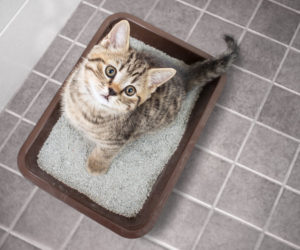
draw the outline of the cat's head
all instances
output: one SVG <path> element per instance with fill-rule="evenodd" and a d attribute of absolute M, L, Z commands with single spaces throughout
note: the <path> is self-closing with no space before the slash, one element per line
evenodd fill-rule
<path fill-rule="evenodd" d="M 123 20 L 114 25 L 114 26 L 106 37 L 99 42 L 91 51 L 88 55 L 83 68 L 81 79 L 84 83 L 91 97 L 90 101 L 94 102 L 95 106 L 101 108 L 105 109 L 114 113 L 122 113 L 131 111 L 146 101 L 157 88 L 174 76 L 176 72 L 173 68 L 151 68 L 145 59 L 138 53 L 129 46 L 129 41 L 130 27 L 128 21 Z"/>

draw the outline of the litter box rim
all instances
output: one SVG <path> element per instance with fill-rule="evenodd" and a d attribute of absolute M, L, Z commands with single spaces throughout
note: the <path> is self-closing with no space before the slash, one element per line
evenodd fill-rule
<path fill-rule="evenodd" d="M 40 169 L 36 169 L 30 166 L 37 164 L 37 154 L 32 154 L 36 157 L 30 159 L 29 155 L 39 140 L 42 141 L 46 139 L 40 139 L 40 135 L 45 129 L 45 127 L 55 112 L 60 112 L 60 105 L 61 93 L 66 81 L 71 74 L 71 71 L 63 84 L 52 100 L 21 148 L 18 155 L 18 165 L 21 172 L 24 176 L 42 189 L 106 227 L 120 235 L 129 238 L 137 238 L 142 236 L 151 230 L 174 187 L 185 165 L 191 154 L 199 136 L 205 125 L 226 82 L 226 76 L 224 75 L 210 83 L 208 87 L 203 89 L 203 92 L 210 88 L 210 96 L 205 106 L 200 106 L 202 110 L 198 121 L 190 117 L 184 134 L 179 145 L 184 145 L 179 149 L 182 151 L 180 157 L 175 155 L 178 149 L 175 152 L 154 185 L 149 197 L 138 215 L 133 218 L 127 218 L 123 216 L 115 214 L 100 206 L 82 194 L 66 185 Z M 139 18 L 127 13 L 116 13 L 106 18 L 90 42 L 73 68 L 81 62 L 82 58 L 87 54 L 97 41 L 106 35 L 106 34 L 115 23 L 123 19 L 129 20 L 131 26 L 131 30 L 138 29 L 145 30 L 147 35 L 147 41 L 144 41 L 140 34 L 134 37 L 154 47 L 158 39 L 172 43 L 171 49 L 175 46 L 181 47 L 176 57 L 197 58 L 211 58 L 211 56 L 197 48 L 147 23 Z M 166 53 L 172 55 L 167 42 L 162 50 Z M 187 131 L 192 119 L 195 127 L 192 131 Z M 201 98 L 198 98 L 192 112 L 197 108 Z M 85 202 L 90 202 L 89 207 L 81 202 L 83 198 Z M 155 33 L 153 38 L 148 35 L 151 33 Z M 162 185 L 162 179 L 167 176 L 164 180 L 164 185 Z"/>

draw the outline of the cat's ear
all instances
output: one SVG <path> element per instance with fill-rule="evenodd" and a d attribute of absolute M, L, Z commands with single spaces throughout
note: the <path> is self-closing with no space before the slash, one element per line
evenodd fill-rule
<path fill-rule="evenodd" d="M 150 69 L 148 73 L 148 84 L 151 91 L 152 94 L 157 88 L 170 79 L 176 74 L 176 70 L 172 68 L 152 68 L 154 69 Z"/>
<path fill-rule="evenodd" d="M 129 22 L 125 20 L 122 20 L 113 26 L 113 27 L 109 33 L 100 43 L 100 45 L 108 49 L 114 50 L 122 52 L 123 51 L 127 51 L 129 48 L 129 41 L 130 29 Z"/>

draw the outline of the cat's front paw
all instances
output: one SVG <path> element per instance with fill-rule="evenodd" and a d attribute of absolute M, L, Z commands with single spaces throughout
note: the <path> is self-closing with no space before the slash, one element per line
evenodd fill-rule
<path fill-rule="evenodd" d="M 93 156 L 89 156 L 87 163 L 87 170 L 90 174 L 95 175 L 97 175 L 106 174 L 108 170 L 109 166 L 109 164 L 107 164 L 104 162 L 99 161 L 99 160 L 94 158 Z"/>

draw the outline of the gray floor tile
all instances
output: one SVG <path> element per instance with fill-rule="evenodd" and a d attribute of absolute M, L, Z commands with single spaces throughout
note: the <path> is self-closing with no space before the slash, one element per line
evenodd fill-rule
<path fill-rule="evenodd" d="M 4 111 L 0 113 L 0 125 L 1 123 L 0 130 L 0 144 L 2 144 L 5 139 L 6 139 L 8 135 L 12 130 L 15 125 L 19 119 L 16 117 Z"/>
<path fill-rule="evenodd" d="M 6 236 L 6 231 L 5 231 L 0 228 L 0 241 L 1 243 L 3 238 L 5 234 Z"/>
<path fill-rule="evenodd" d="M 239 222 L 221 214 L 215 213 L 210 220 L 208 225 L 203 234 L 196 249 L 201 250 L 246 250 L 250 250 L 254 249 L 255 244 L 257 237 L 258 239 L 259 232 Z"/>
<path fill-rule="evenodd" d="M 274 0 L 277 2 L 283 4 L 296 10 L 300 10 L 300 1 L 298 0 Z"/>
<path fill-rule="evenodd" d="M 247 32 L 241 43 L 240 48 L 240 55 L 236 65 L 238 65 L 257 74 L 270 79 L 274 76 L 279 65 L 284 55 L 286 49 L 285 47 L 270 40 L 251 33 Z"/>
<path fill-rule="evenodd" d="M 104 1 L 102 0 L 85 0 L 85 1 L 90 3 L 96 6 L 98 6 Z"/>
<path fill-rule="evenodd" d="M 37 250 L 40 248 L 35 247 L 32 245 L 20 239 L 15 237 L 16 236 L 9 235 L 1 249 L 4 250 Z"/>
<path fill-rule="evenodd" d="M 252 131 L 240 156 L 239 162 L 248 167 L 280 181 L 283 181 L 295 153 L 297 146 L 298 146 L 296 142 L 259 125 L 256 125 Z"/>
<path fill-rule="evenodd" d="M 9 227 L 12 222 L 33 189 L 33 185 L 23 178 L 0 167 L 0 184 L 1 182 L 0 189 L 0 224 L 5 225 L 3 226 Z"/>
<path fill-rule="evenodd" d="M 77 250 L 87 249 L 91 250 L 95 249 L 96 250 L 100 249 L 103 250 L 120 250 L 127 249 L 132 240 L 121 237 L 114 233 L 108 229 L 86 217 L 82 221 L 66 248 L 66 249 L 73 250 L 79 249 Z"/>
<path fill-rule="evenodd" d="M 292 47 L 299 49 L 300 49 L 300 29 L 299 29 L 293 42 Z M 300 1 L 299 2 L 300 4 Z"/>
<path fill-rule="evenodd" d="M 166 249 L 162 247 L 143 238 L 141 238 L 136 240 L 133 246 L 130 250 L 164 250 Z"/>
<path fill-rule="evenodd" d="M 56 37 L 45 53 L 36 65 L 34 69 L 44 74 L 49 75 L 51 75 L 50 74 L 61 59 L 67 50 L 71 45 L 71 42 L 70 42 L 65 39 L 60 37 Z"/>
<path fill-rule="evenodd" d="M 290 185 L 290 186 L 299 190 L 300 190 L 300 154 L 299 154 L 297 159 L 294 165 L 288 181 L 288 185 Z"/>
<path fill-rule="evenodd" d="M 288 134 L 297 138 L 300 138 L 300 132 L 299 128 L 300 120 L 300 97 L 294 94 L 275 86 L 274 85 L 260 115 L 259 120 L 260 121 L 274 128 L 284 132 Z"/>
<path fill-rule="evenodd" d="M 200 200 L 211 204 L 215 199 L 220 188 L 223 183 L 231 165 L 229 163 L 215 157 L 201 150 L 194 149 L 193 153 L 178 182 L 176 188 Z"/>
<path fill-rule="evenodd" d="M 250 25 L 250 28 L 277 40 L 284 43 L 289 44 L 300 20 L 300 15 L 296 13 L 278 5 L 268 1 L 264 0 Z"/>
<path fill-rule="evenodd" d="M 108 14 L 101 11 L 97 11 L 96 15 L 93 18 L 89 23 L 88 25 L 81 34 L 78 40 L 80 42 L 86 45 L 88 44 L 95 34 L 96 32 L 99 28 L 104 20 L 108 15 Z"/>
<path fill-rule="evenodd" d="M 230 68 L 227 74 L 227 81 L 223 91 L 218 102 L 219 103 L 225 106 L 249 117 L 254 118 L 257 112 L 270 85 L 270 83 L 266 81 L 235 68 Z"/>
<path fill-rule="evenodd" d="M 84 48 L 74 45 L 72 49 L 71 49 L 66 57 L 63 61 L 62 63 L 56 71 L 53 76 L 53 79 L 57 80 L 60 82 L 64 82 L 68 75 L 71 71 L 80 57 L 82 53 L 84 50 Z"/>
<path fill-rule="evenodd" d="M 197 143 L 213 151 L 229 158 L 232 160 L 234 159 L 248 130 L 250 126 L 250 121 L 224 110 L 218 107 L 215 107 Z"/>
<path fill-rule="evenodd" d="M 80 3 L 79 5 L 74 13 L 68 21 L 66 25 L 64 27 L 61 32 L 61 34 L 66 36 L 72 39 L 75 39 L 84 26 L 85 25 L 92 14 L 96 9 L 85 4 Z"/>
<path fill-rule="evenodd" d="M 268 236 L 265 236 L 262 242 L 262 244 L 259 249 L 260 250 L 295 250 L 295 248 L 293 248 L 275 239 Z"/>
<path fill-rule="evenodd" d="M 177 248 L 182 249 L 191 249 L 192 246 L 201 228 L 208 213 L 207 209 L 196 204 L 177 195 L 173 193 L 169 198 L 167 203 L 162 213 L 156 223 L 156 224 L 150 233 L 150 235 Z"/>
<path fill-rule="evenodd" d="M 281 197 L 273 215 L 270 224 L 268 231 L 285 239 L 295 244 L 300 245 L 300 195 L 294 193 L 288 190 L 284 190 L 284 191 Z"/>
<path fill-rule="evenodd" d="M 18 126 L 14 133 L 12 135 L 7 142 L 3 149 L 1 150 L 0 155 L 0 162 L 16 170 L 18 169 L 17 166 L 17 157 L 19 150 L 23 144 L 29 134 L 33 128 L 33 126 L 32 125 L 22 121 Z"/>
<path fill-rule="evenodd" d="M 143 19 L 147 14 L 156 1 L 154 0 L 125 0 L 121 1 L 117 0 L 109 0 L 104 3 L 103 8 L 104 8 L 116 13 L 119 12 L 124 12 L 132 14 L 139 17 Z"/>
<path fill-rule="evenodd" d="M 240 168 L 236 167 L 233 172 L 224 190 L 220 200 L 217 206 L 218 207 L 243 219 L 255 225 L 262 227 L 265 223 L 270 212 L 274 202 L 279 190 L 280 186 L 271 182 L 248 171 Z"/>
<path fill-rule="evenodd" d="M 296 52 L 297 51 L 290 50 L 288 53 L 287 57 L 284 62 L 276 81 L 277 82 L 286 87 L 296 91 L 300 93 L 300 69 L 299 71 L 300 65 L 300 53 Z"/>
<path fill-rule="evenodd" d="M 204 7 L 208 0 L 185 0 L 183 1 L 197 7 L 202 8 Z"/>
<path fill-rule="evenodd" d="M 177 37 L 183 39 L 187 36 L 190 30 L 191 29 L 200 13 L 199 11 L 192 8 L 176 1 L 170 0 L 166 0 L 164 1 L 160 1 L 152 11 L 147 21 L 156 26 Z"/>
<path fill-rule="evenodd" d="M 75 225 L 76 221 L 79 217 L 79 213 L 62 202 L 51 196 L 47 193 L 39 189 L 31 201 L 19 220 L 14 228 L 14 231 L 18 232 L 26 237 L 33 239 L 37 241 L 54 249 L 58 249 L 72 229 Z"/>
<path fill-rule="evenodd" d="M 10 110 L 18 114 L 22 115 L 30 103 L 37 93 L 39 91 L 46 80 L 46 79 L 40 76 L 33 73 L 32 72 L 23 84 L 20 89 L 13 98 L 12 98 L 7 107 Z"/>
<path fill-rule="evenodd" d="M 259 1 L 257 0 L 241 0 L 237 1 L 233 0 L 212 0 L 208 7 L 208 11 L 209 11 L 222 17 L 241 25 L 246 25 L 252 14 Z"/>
<path fill-rule="evenodd" d="M 226 34 L 232 35 L 235 39 L 239 38 L 242 32 L 242 29 L 238 27 L 231 24 L 225 22 L 208 14 L 204 14 L 197 25 L 188 41 L 193 45 L 201 49 L 210 54 L 215 55 L 221 54 L 222 52 L 226 50 L 226 44 L 223 39 L 223 35 Z"/>
<path fill-rule="evenodd" d="M 28 111 L 25 116 L 26 118 L 35 122 L 37 122 L 43 113 L 58 90 L 60 86 L 57 84 L 50 81 L 50 82 L 47 83 L 45 87 L 39 95 Z"/>

